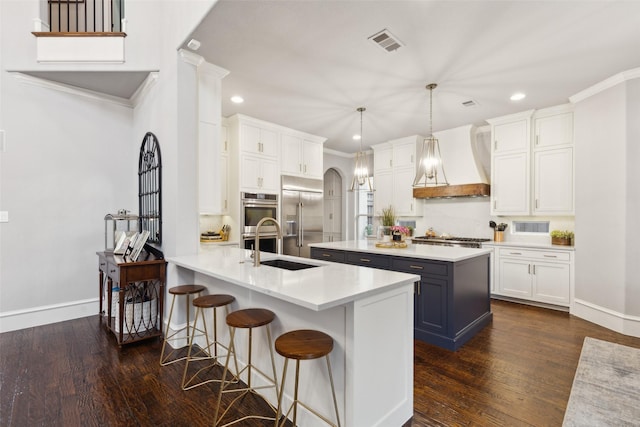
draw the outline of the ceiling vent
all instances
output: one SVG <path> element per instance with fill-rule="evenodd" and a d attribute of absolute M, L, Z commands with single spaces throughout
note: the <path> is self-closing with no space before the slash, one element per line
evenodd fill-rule
<path fill-rule="evenodd" d="M 383 49 L 388 52 L 392 52 L 405 45 L 401 41 L 388 30 L 385 29 L 367 38 L 372 41 Z"/>
<path fill-rule="evenodd" d="M 464 102 L 461 104 L 465 107 L 472 107 L 477 105 L 477 103 L 473 100 L 469 100 Z"/>

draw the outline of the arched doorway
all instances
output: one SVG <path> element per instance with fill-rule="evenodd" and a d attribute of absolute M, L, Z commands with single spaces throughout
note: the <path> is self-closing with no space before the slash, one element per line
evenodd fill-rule
<path fill-rule="evenodd" d="M 331 168 L 324 173 L 324 204 L 323 227 L 323 241 L 328 242 L 339 241 L 344 240 L 342 236 L 342 220 L 343 204 L 342 177 L 335 169 Z"/>

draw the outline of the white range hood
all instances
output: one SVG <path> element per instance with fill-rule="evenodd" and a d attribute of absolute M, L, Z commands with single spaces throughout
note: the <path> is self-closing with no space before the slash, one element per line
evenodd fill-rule
<path fill-rule="evenodd" d="M 490 134 L 483 129 L 479 130 L 474 125 L 467 125 L 456 128 L 434 133 L 439 142 L 441 157 L 449 186 L 433 186 L 417 187 L 412 190 L 415 198 L 430 198 L 471 197 L 490 196 L 489 178 L 490 150 Z"/>

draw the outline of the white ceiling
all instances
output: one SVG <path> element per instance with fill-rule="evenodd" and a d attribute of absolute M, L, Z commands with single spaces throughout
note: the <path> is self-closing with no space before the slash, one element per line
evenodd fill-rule
<path fill-rule="evenodd" d="M 437 83 L 433 104 L 434 132 L 470 123 L 481 125 L 486 119 L 533 108 L 542 108 L 568 102 L 569 96 L 622 71 L 640 67 L 640 1 L 427 1 L 310 1 L 220 0 L 191 36 L 202 43 L 197 53 L 208 61 L 231 71 L 223 81 L 223 116 L 240 113 L 326 137 L 326 147 L 345 152 L 356 152 L 359 144 L 351 139 L 359 130 L 358 106 L 364 106 L 364 147 L 398 137 L 429 133 L 428 83 Z M 395 52 L 387 53 L 366 38 L 386 28 L 406 45 Z M 509 95 L 522 90 L 528 96 L 521 102 L 509 101 Z M 245 104 L 235 105 L 228 100 L 232 94 L 242 94 Z M 476 107 L 462 107 L 462 101 L 476 101 Z"/>

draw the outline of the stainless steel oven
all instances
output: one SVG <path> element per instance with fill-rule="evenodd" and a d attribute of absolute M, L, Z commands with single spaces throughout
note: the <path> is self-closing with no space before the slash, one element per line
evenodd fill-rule
<path fill-rule="evenodd" d="M 240 246 L 246 249 L 250 249 L 254 243 L 256 231 L 256 226 L 262 218 L 267 217 L 278 219 L 278 195 L 272 194 L 241 192 L 241 214 L 240 223 L 242 228 L 241 237 L 242 241 Z M 260 231 L 260 250 L 275 253 L 277 249 L 277 230 L 275 225 L 263 225 Z"/>

